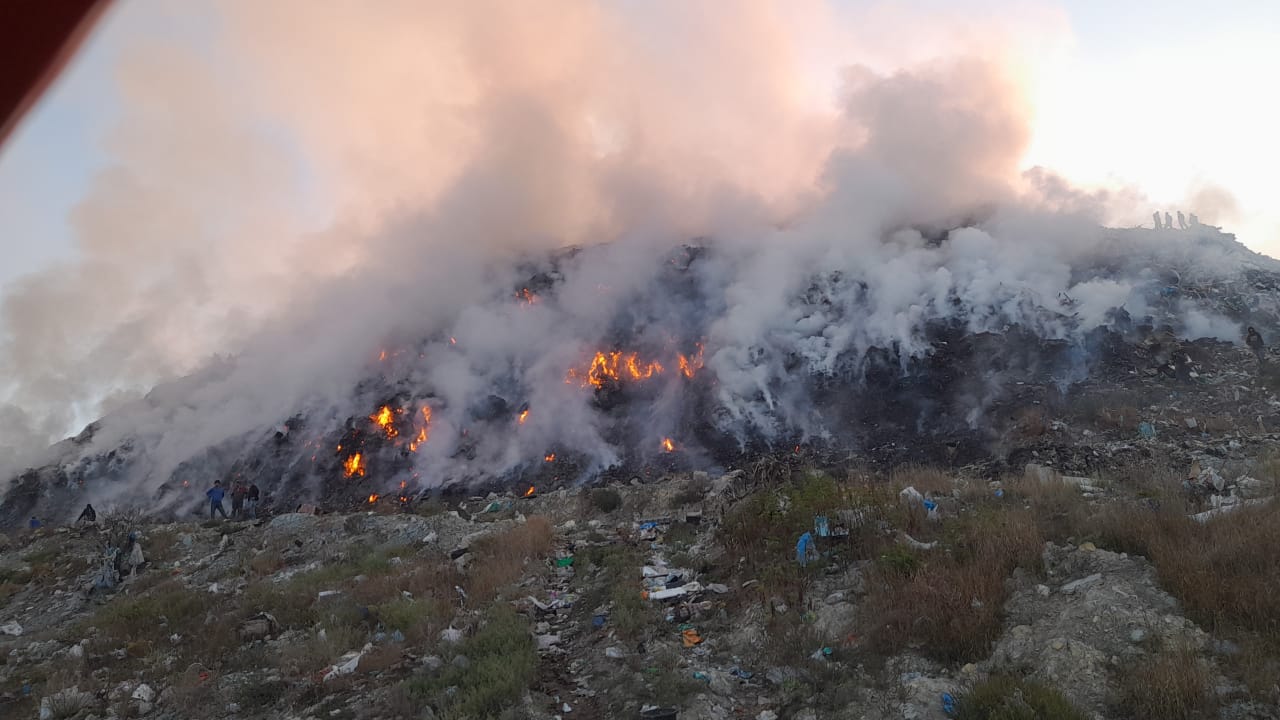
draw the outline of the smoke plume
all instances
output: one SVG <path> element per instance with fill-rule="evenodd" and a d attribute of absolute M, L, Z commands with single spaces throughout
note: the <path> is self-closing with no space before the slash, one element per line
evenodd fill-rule
<path fill-rule="evenodd" d="M 104 33 L 156 21 L 173 29 L 118 49 L 114 75 L 124 114 L 102 139 L 116 162 L 97 179 L 72 217 L 79 245 L 75 261 L 23 279 L 4 299 L 0 372 L 11 383 L 0 411 L 0 450 L 14 469 L 79 420 L 110 410 L 76 453 L 103 452 L 127 443 L 137 459 L 129 479 L 155 487 L 206 451 L 305 416 L 311 432 L 359 419 L 393 395 L 407 418 L 431 407 L 430 436 L 413 458 L 414 475 L 429 485 L 519 466 L 555 446 L 606 468 L 630 452 L 582 379 L 596 352 L 628 351 L 665 368 L 630 428 L 647 428 L 634 445 L 659 453 L 684 400 L 678 363 L 696 356 L 714 385 L 716 427 L 734 437 L 829 434 L 796 376 L 858 375 L 873 348 L 893 347 L 903 359 L 929 355 L 931 321 L 956 322 L 975 333 L 1022 325 L 1047 338 L 1071 338 L 1103 322 L 1109 309 L 1139 302 L 1142 268 L 1116 281 L 1079 280 L 1071 268 L 1107 245 L 1098 223 L 1111 199 L 1076 192 L 1046 171 L 1019 172 L 1032 123 L 1020 50 L 1001 38 L 930 27 L 931 53 L 914 46 L 900 58 L 873 42 L 865 57 L 832 31 L 834 10 L 821 3 L 668 3 L 236 2 L 177 6 L 144 0 L 121 7 Z M 514 413 L 530 411 L 521 424 L 476 438 L 476 418 Z M 863 40 L 900 21 L 882 7 L 864 17 Z M 837 48 L 838 62 L 815 71 L 813 47 Z M 693 238 L 705 238 L 705 258 L 679 249 Z M 1219 333 L 1220 319 L 1197 316 L 1197 329 Z"/>

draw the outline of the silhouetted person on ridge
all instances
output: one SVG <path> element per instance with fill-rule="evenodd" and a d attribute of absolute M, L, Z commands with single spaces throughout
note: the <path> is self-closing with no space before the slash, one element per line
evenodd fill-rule
<path fill-rule="evenodd" d="M 1160 216 L 1158 211 L 1154 212 L 1153 211 L 1154 229 L 1159 230 L 1161 229 L 1161 223 Z"/>
<path fill-rule="evenodd" d="M 88 524 L 92 524 L 96 522 L 96 512 L 90 503 L 86 505 L 76 522 L 77 525 L 83 522 Z"/>
<path fill-rule="evenodd" d="M 1192 212 L 1189 216 L 1189 222 L 1191 227 L 1196 227 L 1200 225 L 1200 223 L 1197 215 Z"/>
<path fill-rule="evenodd" d="M 1265 354 L 1265 344 L 1263 339 L 1259 332 L 1253 327 L 1249 327 L 1247 331 L 1246 340 L 1246 344 L 1253 352 L 1259 361 L 1263 361 Z"/>
<path fill-rule="evenodd" d="M 1179 228 L 1183 230 L 1187 229 L 1187 225 L 1185 217 L 1182 211 L 1178 210 L 1177 213 L 1177 220 Z"/>
<path fill-rule="evenodd" d="M 1165 229 L 1173 229 L 1173 221 L 1172 217 L 1170 213 L 1166 211 L 1164 214 L 1164 225 Z"/>

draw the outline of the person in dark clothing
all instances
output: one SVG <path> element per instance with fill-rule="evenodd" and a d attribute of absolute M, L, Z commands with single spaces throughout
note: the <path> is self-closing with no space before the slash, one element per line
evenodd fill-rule
<path fill-rule="evenodd" d="M 260 490 L 256 484 L 251 483 L 248 488 L 248 493 L 246 499 L 246 510 L 249 517 L 256 518 L 257 514 L 257 507 L 260 497 Z"/>
<path fill-rule="evenodd" d="M 221 514 L 224 519 L 228 518 L 222 503 L 223 499 L 225 495 L 225 491 L 220 481 L 215 481 L 214 486 L 207 491 L 206 494 L 210 501 L 210 519 L 214 518 L 215 513 Z"/>
<path fill-rule="evenodd" d="M 246 486 L 240 481 L 235 482 L 231 493 L 232 511 L 232 519 L 241 519 L 245 500 L 248 493 Z"/>
<path fill-rule="evenodd" d="M 1261 335 L 1254 327 L 1249 327 L 1247 331 L 1246 344 L 1253 352 L 1259 361 L 1263 361 L 1265 354 L 1265 344 Z"/>
<path fill-rule="evenodd" d="M 91 524 L 96 522 L 96 512 L 90 503 L 86 505 L 76 522 L 78 524 L 82 522 Z"/>

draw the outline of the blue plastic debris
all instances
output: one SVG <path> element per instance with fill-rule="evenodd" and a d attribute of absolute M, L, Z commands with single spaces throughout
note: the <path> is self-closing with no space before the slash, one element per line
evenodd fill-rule
<path fill-rule="evenodd" d="M 750 680 L 754 676 L 753 672 L 748 671 L 735 667 L 730 670 L 730 674 L 743 680 Z"/>
<path fill-rule="evenodd" d="M 1138 426 L 1139 433 L 1146 439 L 1153 439 L 1156 435 L 1156 431 L 1153 425 L 1148 422 L 1143 422 Z"/>
<path fill-rule="evenodd" d="M 945 714 L 950 717 L 954 716 L 956 712 L 954 697 L 949 693 L 943 693 L 941 698 L 942 702 L 942 707 Z"/>
<path fill-rule="evenodd" d="M 923 504 L 924 508 L 928 511 L 934 511 L 937 507 L 937 503 L 927 498 L 923 500 Z"/>
<path fill-rule="evenodd" d="M 598 629 L 604 627 L 607 619 L 606 615 L 602 614 L 593 615 L 592 622 L 593 627 Z"/>
<path fill-rule="evenodd" d="M 996 498 L 1003 498 L 1004 496 L 1004 490 L 1001 488 L 997 488 L 994 493 Z"/>
<path fill-rule="evenodd" d="M 656 529 L 658 527 L 658 523 L 655 521 L 650 521 L 639 524 L 639 529 L 642 530 Z"/>
<path fill-rule="evenodd" d="M 796 546 L 796 555 L 797 561 L 801 566 L 805 566 L 814 552 L 813 543 L 813 538 L 811 533 L 805 532 L 799 539 Z"/>
<path fill-rule="evenodd" d="M 828 519 L 826 516 L 815 516 L 814 521 L 814 532 L 819 537 L 827 537 L 830 535 Z"/>

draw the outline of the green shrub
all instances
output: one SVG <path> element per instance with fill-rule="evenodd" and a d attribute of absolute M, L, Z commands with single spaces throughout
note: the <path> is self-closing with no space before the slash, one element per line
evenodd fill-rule
<path fill-rule="evenodd" d="M 605 513 L 612 513 L 621 507 L 622 503 L 622 497 L 616 490 L 609 488 L 596 488 L 591 491 L 590 496 L 591 504 L 597 509 Z"/>
<path fill-rule="evenodd" d="M 469 663 L 465 669 L 451 664 L 436 678 L 416 678 L 406 682 L 406 689 L 415 700 L 436 705 L 442 718 L 490 718 L 498 715 L 515 704 L 535 678 L 538 657 L 527 622 L 508 607 L 495 605 L 487 613 L 478 631 L 459 646 L 457 654 L 467 656 Z M 446 693 L 447 688 L 457 688 L 451 695 Z"/>
<path fill-rule="evenodd" d="M 1006 676 L 994 676 L 977 684 L 970 691 L 958 697 L 956 719 L 961 720 L 1086 720 L 1087 716 L 1075 707 L 1057 690 L 1034 681 Z"/>

